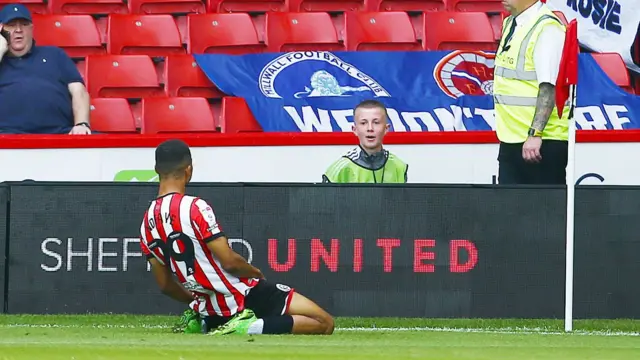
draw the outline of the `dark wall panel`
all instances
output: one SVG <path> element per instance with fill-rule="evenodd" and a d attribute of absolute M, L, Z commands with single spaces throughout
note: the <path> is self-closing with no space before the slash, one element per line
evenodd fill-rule
<path fill-rule="evenodd" d="M 6 240 L 8 226 L 7 228 L 8 195 L 9 187 L 4 185 L 0 185 L 0 312 L 6 311 L 7 304 L 5 294 L 7 284 L 8 286 L 7 274 L 8 268 L 6 265 L 6 258 L 7 238 Z"/>
<path fill-rule="evenodd" d="M 576 201 L 574 281 L 574 315 L 578 318 L 640 318 L 640 308 L 637 304 L 640 297 L 640 283 L 637 278 L 640 273 L 640 261 L 637 256 L 640 252 L 640 211 L 640 188 L 630 187 L 606 188 L 581 188 L 576 191 Z"/>

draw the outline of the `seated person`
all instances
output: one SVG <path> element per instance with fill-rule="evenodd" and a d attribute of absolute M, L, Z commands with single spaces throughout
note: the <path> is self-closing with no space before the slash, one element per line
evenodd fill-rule
<path fill-rule="evenodd" d="M 359 140 L 360 145 L 348 152 L 330 166 L 322 177 L 324 183 L 407 183 L 408 165 L 391 153 L 383 148 L 382 141 L 389 128 L 387 111 L 385 105 L 375 100 L 367 100 L 360 103 L 354 110 L 354 121 L 353 130 Z"/>
<path fill-rule="evenodd" d="M 9 4 L 0 9 L 0 85 L 0 134 L 90 134 L 89 120 L 90 100 L 82 78 L 74 63 L 61 48 L 50 46 L 37 46 L 33 38 L 33 26 L 31 14 L 25 6 L 20 4 Z"/>

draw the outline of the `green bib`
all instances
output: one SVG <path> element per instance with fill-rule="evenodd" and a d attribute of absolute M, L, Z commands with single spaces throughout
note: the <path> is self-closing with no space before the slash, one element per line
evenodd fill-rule
<path fill-rule="evenodd" d="M 336 183 L 407 183 L 408 165 L 394 155 L 385 150 L 375 154 L 370 155 L 365 152 L 361 147 L 357 147 L 346 154 L 331 165 L 327 170 L 323 176 L 323 182 Z"/>

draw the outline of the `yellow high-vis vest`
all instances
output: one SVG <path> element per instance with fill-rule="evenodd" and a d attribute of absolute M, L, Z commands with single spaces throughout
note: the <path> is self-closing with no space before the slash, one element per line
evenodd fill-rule
<path fill-rule="evenodd" d="M 514 16 L 507 17 L 503 23 L 503 32 L 499 47 L 496 54 L 494 72 L 493 92 L 497 135 L 500 141 L 506 143 L 523 143 L 527 138 L 529 129 L 533 122 L 539 88 L 533 58 L 534 49 L 540 34 L 544 26 L 556 26 L 566 31 L 565 25 L 544 5 L 529 23 L 516 29 L 508 45 L 510 46 L 506 51 L 501 52 L 507 34 Z M 568 140 L 568 111 L 563 111 L 563 117 L 559 118 L 555 107 L 542 134 L 542 139 L 557 140 Z"/>

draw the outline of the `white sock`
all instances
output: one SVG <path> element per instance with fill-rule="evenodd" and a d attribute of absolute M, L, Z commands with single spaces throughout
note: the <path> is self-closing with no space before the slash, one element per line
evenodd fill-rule
<path fill-rule="evenodd" d="M 248 329 L 248 334 L 252 335 L 257 334 L 262 334 L 263 330 L 264 323 L 263 319 L 258 319 L 258 320 L 251 324 Z"/>

